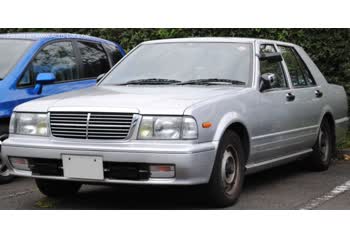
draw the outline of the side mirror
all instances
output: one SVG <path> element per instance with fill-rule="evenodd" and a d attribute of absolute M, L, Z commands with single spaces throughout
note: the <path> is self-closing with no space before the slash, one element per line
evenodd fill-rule
<path fill-rule="evenodd" d="M 53 82 L 57 79 L 56 78 L 55 74 L 51 73 L 39 73 L 36 78 L 36 84 L 33 91 L 35 95 L 36 94 L 40 94 L 41 93 L 43 84 L 45 84 Z"/>
<path fill-rule="evenodd" d="M 260 55 L 259 56 L 260 61 L 267 61 L 271 63 L 282 62 L 283 60 L 281 53 L 276 52 L 274 53 L 264 53 Z"/>
<path fill-rule="evenodd" d="M 261 75 L 260 84 L 260 91 L 262 92 L 268 89 L 271 89 L 272 85 L 274 82 L 276 78 L 275 74 L 271 73 L 266 73 Z"/>
<path fill-rule="evenodd" d="M 105 75 L 106 74 L 100 74 L 97 78 L 96 83 L 99 83 Z"/>
<path fill-rule="evenodd" d="M 52 73 L 40 73 L 37 75 L 36 82 L 37 83 L 48 83 L 52 82 L 56 80 L 56 76 Z"/>

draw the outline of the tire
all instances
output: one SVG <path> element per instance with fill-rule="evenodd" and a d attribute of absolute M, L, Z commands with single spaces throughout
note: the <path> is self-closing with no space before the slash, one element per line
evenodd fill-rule
<path fill-rule="evenodd" d="M 49 197 L 57 198 L 62 197 L 72 196 L 76 194 L 80 189 L 82 185 L 81 183 L 76 182 L 64 181 L 56 180 L 36 179 L 36 184 L 41 193 Z"/>
<path fill-rule="evenodd" d="M 14 178 L 15 177 L 10 175 L 8 170 L 6 166 L 2 163 L 1 158 L 1 154 L 0 155 L 0 184 L 5 184 L 11 182 Z M 4 124 L 1 124 L 0 127 L 0 141 L 4 141 L 8 136 L 8 126 Z M 0 152 L 1 153 L 1 151 Z"/>
<path fill-rule="evenodd" d="M 320 127 L 320 130 L 318 135 L 317 140 L 313 148 L 313 151 L 310 158 L 308 162 L 308 166 L 310 170 L 317 171 L 324 171 L 328 169 L 331 163 L 332 156 L 333 150 L 332 133 L 331 128 L 328 121 L 323 121 Z"/>
<path fill-rule="evenodd" d="M 244 180 L 245 170 L 245 156 L 243 146 L 240 138 L 235 132 L 231 131 L 227 131 L 222 138 L 220 142 L 214 165 L 210 181 L 207 187 L 207 193 L 210 201 L 214 206 L 219 207 L 225 207 L 230 206 L 237 202 L 241 192 Z"/>
<path fill-rule="evenodd" d="M 9 176 L 9 172 L 5 166 L 4 170 L 0 170 L 0 185 L 10 183 L 14 178 L 14 176 L 10 175 Z"/>

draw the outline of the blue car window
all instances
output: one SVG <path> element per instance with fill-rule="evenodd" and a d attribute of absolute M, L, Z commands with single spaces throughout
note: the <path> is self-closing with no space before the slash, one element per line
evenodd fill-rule
<path fill-rule="evenodd" d="M 34 80 L 32 74 L 31 67 L 29 67 L 24 73 L 22 77 L 18 83 L 18 86 L 23 87 L 32 86 L 34 84 Z"/>
<path fill-rule="evenodd" d="M 80 40 L 77 44 L 80 52 L 83 68 L 82 78 L 95 78 L 101 74 L 103 74 L 109 71 L 110 67 L 110 66 L 107 55 L 102 46 L 102 45 L 89 42 L 80 42 Z"/>
<path fill-rule="evenodd" d="M 73 48 L 72 43 L 67 41 L 68 42 L 56 42 L 49 45 L 43 48 L 37 55 L 34 59 L 32 63 L 32 68 L 34 80 L 39 73 L 53 73 L 56 77 L 56 81 L 68 81 L 72 80 L 79 79 L 79 73 L 78 66 L 74 52 Z"/>
<path fill-rule="evenodd" d="M 118 48 L 115 46 L 108 44 L 106 46 L 105 44 L 105 49 L 106 49 L 109 56 L 111 60 L 112 64 L 113 65 L 114 65 L 123 57 Z"/>

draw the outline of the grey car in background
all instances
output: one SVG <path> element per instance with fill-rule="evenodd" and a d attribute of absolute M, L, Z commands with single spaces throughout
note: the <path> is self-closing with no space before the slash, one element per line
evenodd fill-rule
<path fill-rule="evenodd" d="M 292 161 L 302 159 L 310 169 L 322 171 L 328 169 L 336 144 L 344 139 L 348 127 L 347 100 L 343 87 L 328 83 L 317 67 L 301 47 L 293 44 L 268 40 L 231 38 L 189 38 L 151 41 L 140 44 L 118 63 L 100 82 L 96 87 L 44 98 L 20 105 L 16 108 L 11 120 L 9 139 L 3 142 L 2 157 L 13 175 L 35 178 L 38 187 L 43 194 L 55 197 L 77 193 L 82 184 L 99 183 L 166 185 L 200 185 L 205 187 L 208 200 L 217 206 L 229 206 L 239 198 L 245 175 Z"/>

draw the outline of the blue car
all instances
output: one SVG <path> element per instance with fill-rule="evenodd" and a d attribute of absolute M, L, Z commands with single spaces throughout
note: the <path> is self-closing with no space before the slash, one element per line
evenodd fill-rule
<path fill-rule="evenodd" d="M 116 43 L 99 38 L 75 34 L 41 33 L 21 33 L 19 34 L 0 34 L 0 150 L 1 148 L 1 143 L 7 136 L 10 117 L 14 108 L 18 105 L 34 99 L 60 93 L 89 87 L 95 85 L 98 77 L 105 73 L 126 54 L 124 50 Z M 0 159 L 0 183 L 8 182 L 11 178 L 8 173 L 7 169 L 2 165 Z"/>

